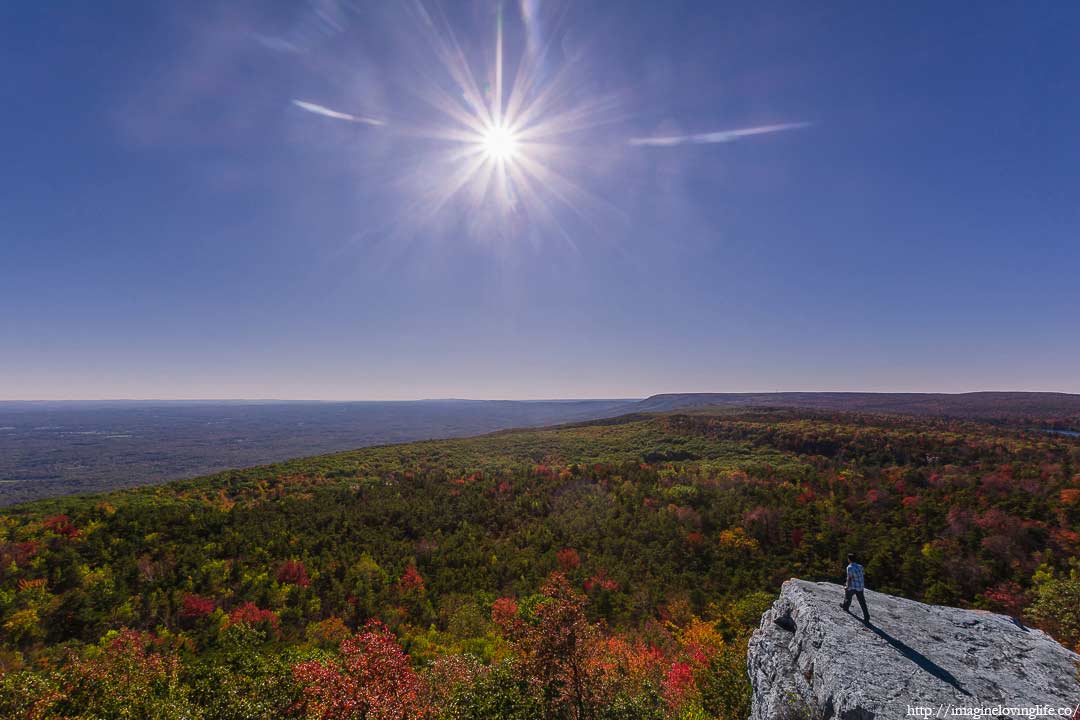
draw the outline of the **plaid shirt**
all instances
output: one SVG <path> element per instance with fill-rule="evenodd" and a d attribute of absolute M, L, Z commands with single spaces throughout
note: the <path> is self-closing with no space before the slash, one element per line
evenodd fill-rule
<path fill-rule="evenodd" d="M 863 567 L 857 563 L 850 563 L 847 567 L 847 574 L 846 585 L 847 589 L 855 591 L 862 591 L 865 587 Z"/>

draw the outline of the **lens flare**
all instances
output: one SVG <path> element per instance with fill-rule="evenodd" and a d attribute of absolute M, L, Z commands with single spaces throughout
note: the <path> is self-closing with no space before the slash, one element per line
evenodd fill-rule
<path fill-rule="evenodd" d="M 494 126 L 486 130 L 482 138 L 483 151 L 490 160 L 499 163 L 508 163 L 514 160 L 518 151 L 518 139 L 516 135 L 511 129 L 504 126 Z"/>
<path fill-rule="evenodd" d="M 403 100 L 400 107 L 358 114 L 295 98 L 298 109 L 328 118 L 377 128 L 386 145 L 372 144 L 372 159 L 364 172 L 382 171 L 392 192 L 386 196 L 396 211 L 386 223 L 363 231 L 362 235 L 379 235 L 386 245 L 406 247 L 416 240 L 469 237 L 486 241 L 527 234 L 535 246 L 556 235 L 576 249 L 575 234 L 617 236 L 619 228 L 630 227 L 630 216 L 612 196 L 609 180 L 625 147 L 668 148 L 686 145 L 703 146 L 808 127 L 807 122 L 786 122 L 683 135 L 660 134 L 615 138 L 616 133 L 597 129 L 621 124 L 630 117 L 634 99 L 627 89 L 612 88 L 611 79 L 588 68 L 589 43 L 564 27 L 565 11 L 543 12 L 541 0 L 518 0 L 519 15 L 510 14 L 504 44 L 503 0 L 494 0 L 494 38 L 470 25 L 467 43 L 460 43 L 440 0 L 413 0 L 394 5 L 405 13 L 401 36 L 409 49 L 401 76 L 387 85 L 389 98 Z"/>
<path fill-rule="evenodd" d="M 479 37 L 463 47 L 438 2 L 412 5 L 425 42 L 417 45 L 432 52 L 434 61 L 419 65 L 414 91 L 434 112 L 426 124 L 412 129 L 416 136 L 433 143 L 413 179 L 412 202 L 404 232 L 447 226 L 438 220 L 444 209 L 465 209 L 470 234 L 484 239 L 509 235 L 541 230 L 552 230 L 572 245 L 577 227 L 592 228 L 598 215 L 609 215 L 613 209 L 587 190 L 576 171 L 596 139 L 588 135 L 590 130 L 616 121 L 623 101 L 618 96 L 582 90 L 591 75 L 580 61 L 580 54 L 563 52 L 554 31 L 540 44 L 536 16 L 522 13 L 525 35 L 535 40 L 522 48 L 504 40 L 502 4 L 496 5 L 493 45 L 478 54 Z"/>

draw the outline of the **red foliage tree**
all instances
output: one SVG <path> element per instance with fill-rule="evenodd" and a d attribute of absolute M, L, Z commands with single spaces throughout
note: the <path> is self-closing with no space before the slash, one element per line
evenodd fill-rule
<path fill-rule="evenodd" d="M 1051 530 L 1051 538 L 1054 544 L 1068 554 L 1080 554 L 1080 533 L 1070 530 L 1062 528 L 1055 528 Z"/>
<path fill-rule="evenodd" d="M 689 664 L 677 662 L 671 665 L 662 682 L 662 693 L 666 702 L 671 709 L 677 711 L 685 705 L 696 688 L 693 670 Z"/>
<path fill-rule="evenodd" d="M 584 582 L 583 587 L 587 593 L 591 593 L 601 591 L 617 592 L 620 588 L 619 583 L 610 578 L 603 569 L 602 569 Z"/>
<path fill-rule="evenodd" d="M 1023 609 L 1029 602 L 1030 598 L 1016 582 L 1003 582 L 984 592 L 984 598 L 995 610 L 1000 611 L 1015 617 L 1021 617 Z"/>
<path fill-rule="evenodd" d="M 276 637 L 280 634 L 280 620 L 275 612 L 260 608 L 251 602 L 246 602 L 232 611 L 229 616 L 229 625 L 242 623 L 254 628 L 264 628 L 272 635 Z"/>
<path fill-rule="evenodd" d="M 391 633 L 379 621 L 371 620 L 360 633 L 342 642 L 338 658 L 331 662 L 310 661 L 293 666 L 293 676 L 303 687 L 302 705 L 306 717 L 315 717 L 324 720 L 405 720 L 426 715 L 423 704 L 424 690 L 422 680 L 412 668 L 408 657 Z"/>
<path fill-rule="evenodd" d="M 44 528 L 56 534 L 72 539 L 78 537 L 79 531 L 72 522 L 69 516 L 65 514 L 62 514 L 46 518 L 41 522 Z"/>
<path fill-rule="evenodd" d="M 410 564 L 406 569 L 398 584 L 398 589 L 401 594 L 407 596 L 417 596 L 425 594 L 425 584 L 423 578 L 414 564 Z"/>
<path fill-rule="evenodd" d="M 654 688 L 661 684 L 668 661 L 663 652 L 657 648 L 638 641 L 632 642 L 621 636 L 610 636 L 600 639 L 596 644 L 590 664 L 590 674 L 596 677 L 597 689 L 595 696 L 602 702 L 609 702 L 618 695 L 631 696 L 640 695 L 647 687 Z"/>
<path fill-rule="evenodd" d="M 195 594 L 186 594 L 183 598 L 179 615 L 183 618 L 194 619 L 205 617 L 213 613 L 216 608 L 216 602 L 211 598 L 205 597 Z"/>
<path fill-rule="evenodd" d="M 10 569 L 20 570 L 26 567 L 31 559 L 38 553 L 41 543 L 33 541 L 15 543 L 9 542 L 0 543 L 0 578 L 4 578 L 8 573 Z"/>
<path fill-rule="evenodd" d="M 565 548 L 556 552 L 556 557 L 559 567 L 564 573 L 569 572 L 580 567 L 581 561 L 579 553 L 574 548 Z"/>
<path fill-rule="evenodd" d="M 303 587 L 308 587 L 310 582 L 306 567 L 302 561 L 296 560 L 287 560 L 278 569 L 276 575 L 277 582 L 284 584 L 291 584 Z"/>
<path fill-rule="evenodd" d="M 518 613 L 518 604 L 514 598 L 510 597 L 503 597 L 494 601 L 492 605 L 492 620 L 507 632 L 510 629 Z"/>

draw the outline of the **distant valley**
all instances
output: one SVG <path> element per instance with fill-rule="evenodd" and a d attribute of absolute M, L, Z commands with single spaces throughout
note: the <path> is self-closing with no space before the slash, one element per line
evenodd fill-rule
<path fill-rule="evenodd" d="M 160 402 L 0 402 L 0 506 L 36 499 L 154 484 L 229 469 L 270 463 L 297 457 L 378 445 L 438 438 L 461 437 L 514 427 L 530 427 L 585 420 L 624 413 L 631 400 L 543 401 L 495 401 L 435 400 L 408 402 Z"/>
<path fill-rule="evenodd" d="M 777 393 L 692 393 L 655 395 L 645 399 L 527 401 L 430 400 L 401 402 L 159 401 L 65 402 L 0 402 L 0 506 L 48 497 L 99 492 L 197 476 L 225 469 L 246 467 L 299 457 L 371 446 L 428 439 L 464 437 L 505 429 L 571 423 L 635 413 L 662 413 L 679 409 L 773 407 L 973 419 L 1072 431 L 1080 430 L 1080 395 L 1057 393 L 991 392 L 958 394 L 785 392 Z"/>

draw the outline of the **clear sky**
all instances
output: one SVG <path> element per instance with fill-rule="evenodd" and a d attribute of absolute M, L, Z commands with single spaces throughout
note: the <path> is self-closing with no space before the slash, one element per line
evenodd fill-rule
<path fill-rule="evenodd" d="M 494 2 L 227 2 L 103 2 L 3 3 L 0 16 L 0 399 L 119 398 L 293 398 L 332 399 L 636 397 L 658 392 L 808 390 L 957 391 L 995 389 L 1080 391 L 1080 3 L 943 3 L 504 2 L 501 85 L 495 75 L 499 10 Z M 521 68 L 519 107 L 509 98 Z"/>

